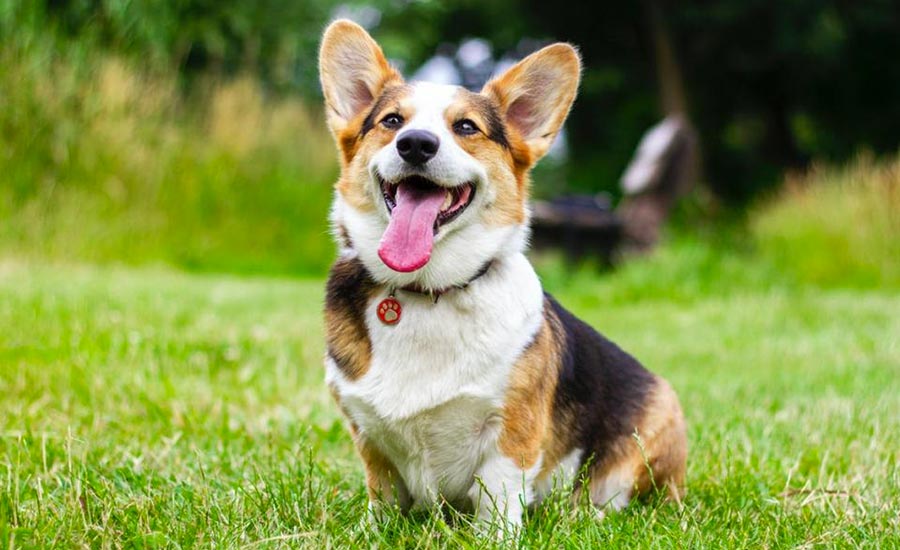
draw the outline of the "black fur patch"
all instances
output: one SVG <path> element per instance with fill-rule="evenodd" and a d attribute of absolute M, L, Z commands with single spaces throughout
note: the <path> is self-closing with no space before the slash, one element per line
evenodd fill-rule
<path fill-rule="evenodd" d="M 549 295 L 545 294 L 547 305 L 559 318 L 563 339 L 561 365 L 554 405 L 555 412 L 560 418 L 569 417 L 575 421 L 571 446 L 585 449 L 583 462 L 602 463 L 616 442 L 633 434 L 644 407 L 656 383 L 654 375 L 645 369 L 638 361 L 565 309 Z"/>
<path fill-rule="evenodd" d="M 508 149 L 509 145 L 508 139 L 506 135 L 504 123 L 499 111 L 493 100 L 485 96 L 473 93 L 470 97 L 480 116 L 484 120 L 486 125 L 485 132 L 488 138 L 493 141 Z"/>
<path fill-rule="evenodd" d="M 337 260 L 332 266 L 326 286 L 325 306 L 326 310 L 326 337 L 328 354 L 345 374 L 352 378 L 368 365 L 358 364 L 361 359 L 358 346 L 362 346 L 367 355 L 371 353 L 371 344 L 365 322 L 365 312 L 371 295 L 377 285 L 366 270 L 360 260 L 355 258 Z"/>
<path fill-rule="evenodd" d="M 353 247 L 353 243 L 348 231 L 342 223 L 337 226 L 337 236 L 340 244 L 343 248 L 352 249 Z"/>

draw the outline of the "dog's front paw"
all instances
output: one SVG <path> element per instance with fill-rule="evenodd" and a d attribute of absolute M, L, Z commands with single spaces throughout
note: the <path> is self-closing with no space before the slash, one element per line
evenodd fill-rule
<path fill-rule="evenodd" d="M 381 500 L 370 500 L 368 504 L 367 512 L 364 520 L 368 525 L 376 530 L 390 519 L 391 511 L 391 505 Z"/>
<path fill-rule="evenodd" d="M 369 500 L 367 508 L 366 521 L 371 524 L 375 525 L 379 524 L 385 520 L 384 515 L 383 506 L 376 502 Z"/>
<path fill-rule="evenodd" d="M 476 535 L 480 538 L 492 540 L 500 544 L 504 547 L 513 547 L 520 537 L 523 530 L 522 522 L 520 517 L 508 517 L 502 514 L 493 514 L 492 516 L 484 517 L 480 515 L 475 518 L 474 529 Z"/>
<path fill-rule="evenodd" d="M 523 495 L 517 493 L 509 494 L 504 490 L 492 493 L 481 480 L 476 480 L 469 494 L 475 509 L 475 529 L 478 534 L 500 542 L 509 542 L 518 540 L 522 525 L 523 508 L 520 500 Z"/>

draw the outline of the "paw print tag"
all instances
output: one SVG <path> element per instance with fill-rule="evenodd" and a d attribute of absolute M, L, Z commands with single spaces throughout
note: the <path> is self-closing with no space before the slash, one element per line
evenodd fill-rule
<path fill-rule="evenodd" d="M 401 304 L 394 298 L 393 293 L 378 304 L 376 312 L 378 317 L 384 324 L 391 325 L 397 323 L 400 319 L 402 311 Z"/>

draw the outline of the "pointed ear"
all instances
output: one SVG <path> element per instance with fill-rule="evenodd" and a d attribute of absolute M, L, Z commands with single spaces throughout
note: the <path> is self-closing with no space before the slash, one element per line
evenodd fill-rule
<path fill-rule="evenodd" d="M 485 86 L 481 93 L 494 98 L 498 102 L 507 125 L 515 130 L 528 147 L 532 164 L 542 157 L 550 148 L 568 113 L 576 95 L 580 78 L 581 64 L 577 51 L 570 44 L 556 43 L 531 54 Z"/>
<path fill-rule="evenodd" d="M 325 99 L 328 124 L 335 136 L 344 129 L 350 121 L 372 103 L 389 81 L 402 81 L 400 74 L 392 68 L 384 56 L 381 49 L 368 33 L 360 26 L 348 20 L 336 20 L 326 30 L 322 39 L 319 55 L 319 65 L 320 79 Z"/>

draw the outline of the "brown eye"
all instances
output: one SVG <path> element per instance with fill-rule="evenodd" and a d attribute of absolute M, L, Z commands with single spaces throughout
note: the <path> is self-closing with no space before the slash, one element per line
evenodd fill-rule
<path fill-rule="evenodd" d="M 387 115 L 381 120 L 381 124 L 388 129 L 394 130 L 398 129 L 403 125 L 404 121 L 403 117 L 396 113 L 392 113 Z"/>
<path fill-rule="evenodd" d="M 481 131 L 476 124 L 472 120 L 468 119 L 463 119 L 454 123 L 453 128 L 455 132 L 459 135 L 464 136 L 471 136 Z"/>

